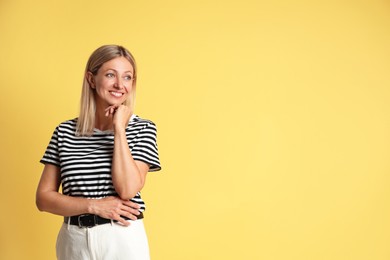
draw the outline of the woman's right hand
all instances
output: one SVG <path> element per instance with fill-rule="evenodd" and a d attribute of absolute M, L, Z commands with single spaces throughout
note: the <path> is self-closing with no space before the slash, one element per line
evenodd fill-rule
<path fill-rule="evenodd" d="M 140 210 L 140 205 L 131 201 L 123 200 L 117 197 L 110 196 L 102 199 L 90 199 L 91 204 L 90 209 L 91 214 L 95 214 L 101 217 L 109 219 L 115 220 L 124 225 L 125 226 L 129 226 L 130 222 L 120 216 L 123 216 L 133 220 L 137 220 L 137 217 L 140 213 L 139 208 Z"/>

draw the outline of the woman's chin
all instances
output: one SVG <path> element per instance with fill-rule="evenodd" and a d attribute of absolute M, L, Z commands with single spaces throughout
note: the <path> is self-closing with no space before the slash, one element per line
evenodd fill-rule
<path fill-rule="evenodd" d="M 110 101 L 109 106 L 119 106 L 123 104 L 124 104 L 124 102 L 118 101 L 116 102 L 111 102 Z"/>

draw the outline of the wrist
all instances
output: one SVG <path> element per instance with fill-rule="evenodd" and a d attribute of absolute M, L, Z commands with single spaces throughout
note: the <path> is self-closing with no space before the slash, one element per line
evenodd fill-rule
<path fill-rule="evenodd" d="M 125 133 L 126 132 L 126 128 L 124 127 L 114 125 L 113 127 L 114 133 Z"/>
<path fill-rule="evenodd" d="M 97 212 L 97 205 L 95 205 L 99 202 L 95 199 L 87 199 L 87 208 L 86 210 L 88 214 L 96 214 Z"/>

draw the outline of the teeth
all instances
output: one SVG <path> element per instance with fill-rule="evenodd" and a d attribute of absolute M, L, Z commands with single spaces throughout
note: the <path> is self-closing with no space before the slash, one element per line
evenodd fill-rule
<path fill-rule="evenodd" d="M 117 97 L 119 97 L 123 95 L 123 93 L 115 92 L 110 92 L 111 94 Z"/>

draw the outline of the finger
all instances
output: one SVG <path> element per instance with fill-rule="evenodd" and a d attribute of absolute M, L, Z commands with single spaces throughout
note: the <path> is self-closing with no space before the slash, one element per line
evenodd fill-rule
<path fill-rule="evenodd" d="M 114 107 L 116 106 L 113 105 L 108 106 L 105 110 L 105 111 L 109 111 Z"/>
<path fill-rule="evenodd" d="M 115 113 L 117 108 L 116 107 L 112 107 L 110 110 L 112 115 L 113 114 Z"/>
<path fill-rule="evenodd" d="M 120 215 L 121 217 L 125 217 L 129 219 L 133 220 L 133 221 L 138 219 L 137 214 L 133 214 L 126 211 L 123 211 Z"/>
<path fill-rule="evenodd" d="M 137 209 L 136 209 L 129 207 L 125 207 L 127 208 L 123 209 L 126 213 L 137 216 L 141 214 L 141 212 Z"/>
<path fill-rule="evenodd" d="M 136 220 L 139 218 L 135 215 L 137 214 L 130 213 L 129 211 L 125 210 L 122 210 L 118 211 L 119 216 L 117 217 L 125 219 L 126 218 L 132 220 Z"/>
<path fill-rule="evenodd" d="M 137 203 L 131 201 L 123 200 L 123 201 L 122 203 L 127 206 L 132 208 L 139 209 L 141 208 L 141 205 Z"/>
<path fill-rule="evenodd" d="M 124 207 L 120 209 L 127 214 L 129 214 L 137 216 L 141 214 L 140 210 L 137 208 L 133 208 L 128 206 L 124 206 Z"/>
<path fill-rule="evenodd" d="M 108 106 L 105 110 L 106 111 L 112 111 L 113 108 L 115 110 L 120 106 L 116 105 L 112 105 Z"/>
<path fill-rule="evenodd" d="M 107 117 L 111 115 L 112 115 L 112 106 L 107 107 L 104 111 L 105 111 L 105 116 Z"/>
<path fill-rule="evenodd" d="M 116 221 L 125 226 L 129 226 L 130 224 L 130 222 L 126 220 L 121 217 L 118 217 L 118 219 L 115 219 Z"/>
<path fill-rule="evenodd" d="M 125 212 L 118 211 L 117 215 L 116 213 L 115 215 L 112 219 L 117 222 L 118 222 L 123 225 L 126 226 L 130 225 L 129 221 L 128 221 L 125 219 L 123 217 L 125 213 Z"/>
<path fill-rule="evenodd" d="M 119 109 L 122 111 L 127 112 L 128 108 L 128 107 L 122 104 L 123 105 L 120 105 L 116 108 Z"/>

